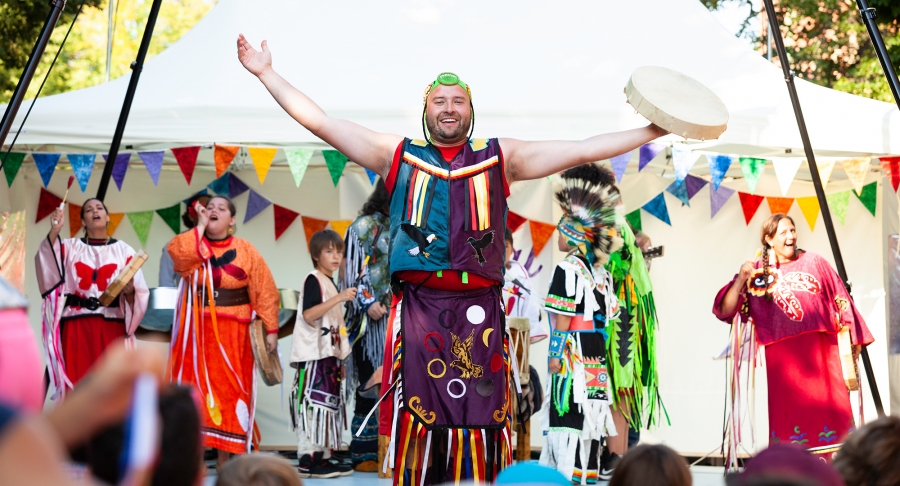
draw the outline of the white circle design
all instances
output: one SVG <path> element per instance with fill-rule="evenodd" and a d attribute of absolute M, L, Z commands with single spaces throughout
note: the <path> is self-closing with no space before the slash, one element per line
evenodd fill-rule
<path fill-rule="evenodd" d="M 481 324 L 485 319 L 485 310 L 481 306 L 477 305 L 472 305 L 467 309 L 466 314 L 467 319 L 473 324 L 476 325 Z"/>
<path fill-rule="evenodd" d="M 447 385 L 447 392 L 452 398 L 457 399 L 465 395 L 467 388 L 464 382 L 458 378 L 456 378 L 449 381 Z M 461 393 L 455 396 L 450 390 L 450 385 L 454 383 L 454 382 L 458 382 L 462 387 L 463 389 Z"/>
<path fill-rule="evenodd" d="M 238 421 L 244 432 L 248 431 L 250 424 L 250 420 L 249 411 L 247 405 L 243 400 L 239 399 L 237 403 L 235 412 L 238 419 Z"/>

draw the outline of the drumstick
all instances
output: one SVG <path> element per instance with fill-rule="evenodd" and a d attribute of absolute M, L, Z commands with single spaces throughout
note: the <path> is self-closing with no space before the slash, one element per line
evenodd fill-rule
<path fill-rule="evenodd" d="M 68 180 L 66 192 L 62 201 L 59 207 L 60 210 L 64 209 L 69 190 L 73 183 L 75 179 L 74 175 L 71 175 Z M 55 220 L 53 220 L 53 224 L 54 226 L 58 224 L 59 224 L 59 222 Z"/>

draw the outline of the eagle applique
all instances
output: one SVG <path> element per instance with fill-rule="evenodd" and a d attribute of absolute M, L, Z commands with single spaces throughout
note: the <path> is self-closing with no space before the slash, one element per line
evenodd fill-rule
<path fill-rule="evenodd" d="M 416 244 L 416 246 L 406 251 L 412 256 L 417 256 L 421 254 L 427 258 L 431 255 L 425 250 L 429 245 L 437 239 L 435 234 L 426 235 L 415 225 L 403 223 L 401 226 L 402 231 L 408 235 Z"/>
<path fill-rule="evenodd" d="M 452 343 L 451 348 L 451 352 L 458 358 L 450 363 L 450 367 L 456 368 L 460 370 L 460 379 L 480 378 L 483 374 L 483 367 L 474 363 L 472 357 L 472 348 L 474 340 L 474 334 L 475 330 L 473 329 L 468 337 L 463 341 L 457 336 L 451 332 Z"/>

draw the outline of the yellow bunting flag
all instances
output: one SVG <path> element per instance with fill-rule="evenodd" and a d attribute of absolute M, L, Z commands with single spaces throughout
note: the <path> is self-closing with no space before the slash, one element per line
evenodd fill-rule
<path fill-rule="evenodd" d="M 843 168 L 857 193 L 861 193 L 864 184 L 871 164 L 871 158 L 867 157 L 862 158 L 848 159 L 841 162 Z"/>
<path fill-rule="evenodd" d="M 779 197 L 766 197 L 767 202 L 769 206 L 771 213 L 774 214 L 778 213 L 787 214 L 793 204 L 794 200 L 793 198 Z"/>
<path fill-rule="evenodd" d="M 112 237 L 125 215 L 125 213 L 109 213 L 109 224 L 107 230 L 108 236 Z"/>
<path fill-rule="evenodd" d="M 235 146 L 215 145 L 214 150 L 214 156 L 216 171 L 216 179 L 222 176 L 237 154 L 240 149 L 240 146 Z"/>
<path fill-rule="evenodd" d="M 828 183 L 832 172 L 834 168 L 835 162 L 833 161 L 829 161 L 827 162 L 817 162 L 817 166 L 822 184 L 824 190 L 826 188 Z"/>
<path fill-rule="evenodd" d="M 260 183 L 263 184 L 278 148 L 250 147 L 249 146 L 248 151 L 257 173 Z"/>
<path fill-rule="evenodd" d="M 811 231 L 813 231 L 820 211 L 820 206 L 816 196 L 812 196 L 810 197 L 802 197 L 796 199 L 797 203 L 801 210 L 809 226 Z"/>
<path fill-rule="evenodd" d="M 344 237 L 348 228 L 352 222 L 351 220 L 338 220 L 334 221 L 330 221 L 330 225 L 332 230 L 336 232 L 343 237 Z"/>

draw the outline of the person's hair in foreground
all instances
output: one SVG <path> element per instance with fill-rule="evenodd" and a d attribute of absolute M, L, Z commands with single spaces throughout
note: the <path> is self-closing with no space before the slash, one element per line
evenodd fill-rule
<path fill-rule="evenodd" d="M 297 474 L 296 468 L 286 459 L 280 456 L 264 453 L 256 453 L 238 457 L 231 460 L 220 470 L 215 486 L 302 486 L 302 482 Z"/>
<path fill-rule="evenodd" d="M 672 449 L 664 445 L 648 445 L 644 444 L 628 450 L 616 468 L 608 486 L 642 486 L 646 485 L 667 486 L 692 486 L 692 477 L 684 459 Z"/>
<path fill-rule="evenodd" d="M 850 435 L 837 454 L 833 464 L 843 478 L 847 486 L 883 486 L 900 484 L 900 416 L 887 416 L 869 423 Z"/>

